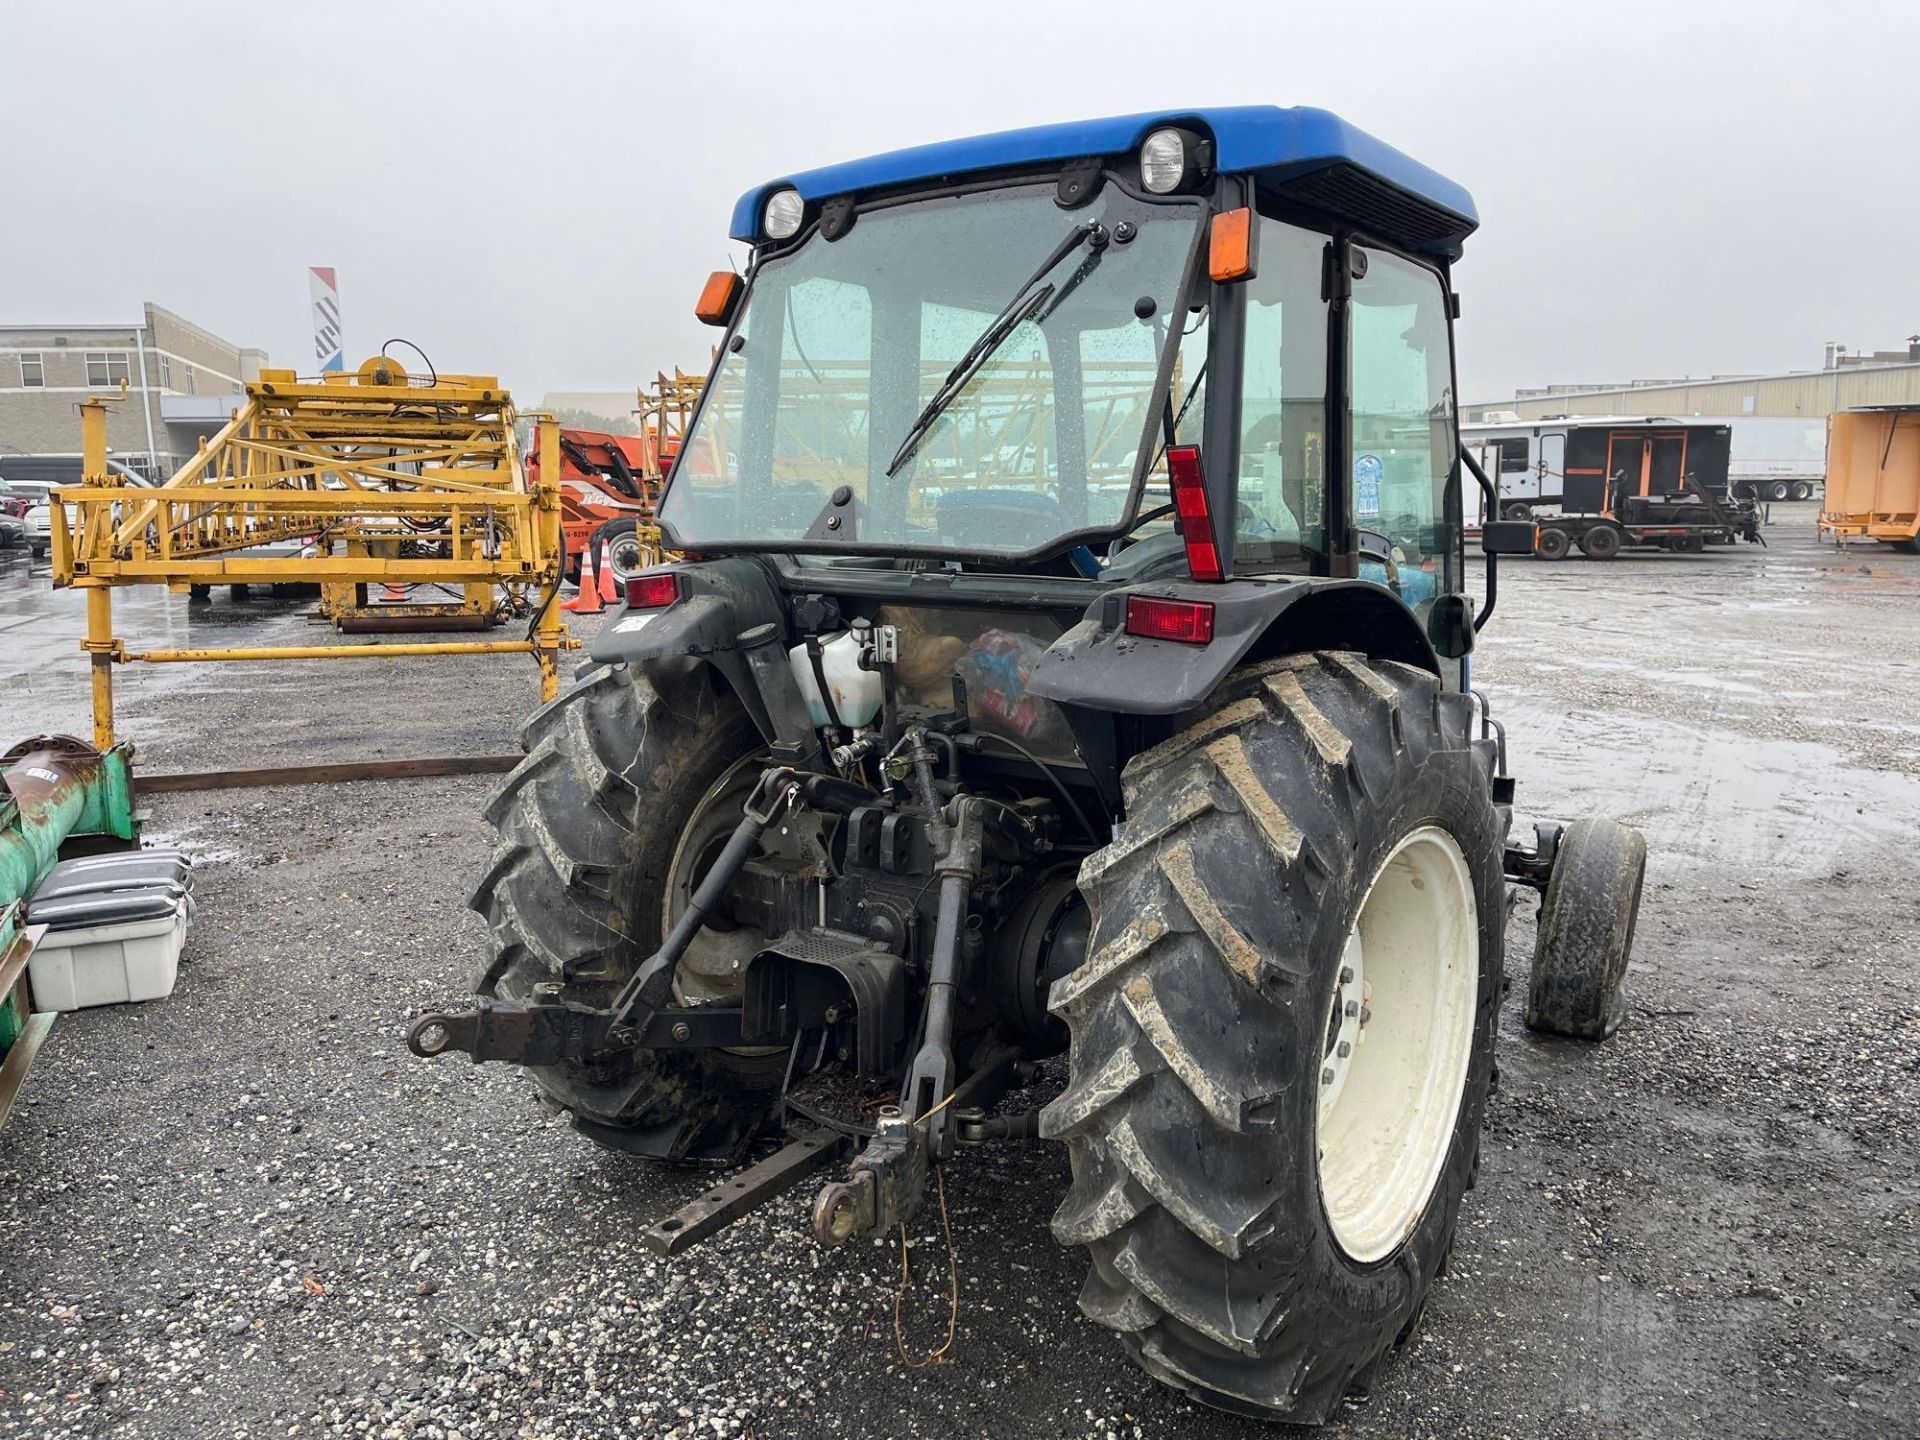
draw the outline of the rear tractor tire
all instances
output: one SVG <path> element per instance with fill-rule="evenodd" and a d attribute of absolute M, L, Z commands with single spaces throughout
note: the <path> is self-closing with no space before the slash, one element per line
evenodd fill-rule
<path fill-rule="evenodd" d="M 733 791 L 758 776 L 759 736 L 733 696 L 715 690 L 698 669 L 677 678 L 669 696 L 629 667 L 602 667 L 532 715 L 522 727 L 523 760 L 486 807 L 498 844 L 470 903 L 487 921 L 492 957 L 475 986 L 482 995 L 524 1000 L 538 984 L 559 983 L 566 999 L 605 1006 L 658 943 L 711 854 L 740 816 Z M 662 1159 L 725 1162 L 738 1158 L 767 1117 L 781 1076 L 780 1057 L 712 1050 L 642 1052 L 608 1062 L 529 1067 L 527 1072 L 549 1102 L 570 1112 L 575 1127 L 605 1146 Z M 710 923 L 682 963 L 680 984 L 706 981 L 704 991 L 681 1002 L 723 998 L 727 972 L 753 947 L 751 934 L 718 932 Z M 718 965 L 701 964 L 705 950 L 722 950 Z"/>
<path fill-rule="evenodd" d="M 1052 1224 L 1057 1239 L 1089 1249 L 1092 1268 L 1079 1302 L 1153 1376 L 1211 1406 L 1267 1419 L 1317 1424 L 1368 1385 L 1389 1351 L 1415 1329 L 1430 1284 L 1444 1265 L 1478 1150 L 1502 979 L 1502 823 L 1491 799 L 1492 745 L 1469 740 L 1468 701 L 1422 670 L 1342 652 L 1284 658 L 1238 671 L 1184 728 L 1125 768 L 1125 826 L 1080 872 L 1093 926 L 1089 960 L 1051 987 L 1050 1006 L 1072 1033 L 1068 1088 L 1042 1114 L 1042 1134 L 1068 1144 L 1074 1181 Z"/>
<path fill-rule="evenodd" d="M 1537 1031 L 1586 1040 L 1605 1039 L 1617 1029 L 1626 1012 L 1625 982 L 1643 886 L 1646 857 L 1645 839 L 1637 830 L 1607 819 L 1591 818 L 1574 821 L 1562 832 L 1551 879 L 1540 907 L 1535 954 L 1524 1012 L 1525 1024 Z"/>

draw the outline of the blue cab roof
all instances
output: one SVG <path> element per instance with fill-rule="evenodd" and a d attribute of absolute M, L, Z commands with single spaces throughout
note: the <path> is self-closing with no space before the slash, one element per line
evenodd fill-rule
<path fill-rule="evenodd" d="M 1478 226 L 1477 211 L 1466 189 L 1329 112 L 1311 107 L 1244 106 L 1155 112 L 1021 129 L 908 148 L 772 179 L 744 193 L 735 208 L 729 233 L 749 244 L 757 238 L 762 204 L 770 191 L 791 186 L 812 202 L 980 173 L 1130 152 L 1154 129 L 1169 124 L 1197 125 L 1213 135 L 1219 171 L 1254 175 L 1261 187 L 1331 212 L 1410 248 L 1457 258 L 1464 238 Z"/>

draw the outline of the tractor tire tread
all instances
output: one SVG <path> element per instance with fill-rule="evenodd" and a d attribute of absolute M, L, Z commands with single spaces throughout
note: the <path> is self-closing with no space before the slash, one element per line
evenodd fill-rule
<path fill-rule="evenodd" d="M 1348 652 L 1287 656 L 1236 671 L 1195 723 L 1130 761 L 1123 775 L 1126 820 L 1109 847 L 1086 860 L 1079 880 L 1096 917 L 1087 960 L 1053 985 L 1049 1005 L 1071 1031 L 1071 1081 L 1041 1114 L 1041 1135 L 1067 1143 L 1074 1180 L 1052 1223 L 1056 1239 L 1091 1252 L 1082 1312 L 1111 1329 L 1149 1374 L 1210 1404 L 1267 1419 L 1322 1422 L 1407 1325 L 1443 1248 L 1429 1239 L 1426 1269 L 1405 1249 L 1385 1284 L 1394 1297 L 1366 1324 L 1337 1325 L 1307 1298 L 1320 1282 L 1308 1252 L 1326 1245 L 1319 1210 L 1275 1200 L 1274 1173 L 1300 1150 L 1286 1117 L 1303 1044 L 1317 1043 L 1309 941 L 1319 917 L 1352 888 L 1360 810 L 1394 796 L 1423 805 L 1442 789 L 1497 857 L 1498 818 L 1490 801 L 1491 746 L 1470 740 L 1466 697 L 1443 693 L 1430 673 Z M 1446 1235 L 1477 1148 L 1485 1070 L 1462 1104 L 1466 1140 L 1435 1224 Z M 1482 996 L 1476 1026 L 1495 1023 L 1499 922 L 1482 926 Z M 1478 902 L 1503 919 L 1496 857 Z M 1261 1043 L 1227 1041 L 1236 1029 Z"/>
<path fill-rule="evenodd" d="M 524 1000 L 537 984 L 559 980 L 572 998 L 606 1004 L 657 940 L 662 861 L 713 775 L 738 756 L 751 728 L 736 702 L 717 693 L 698 674 L 680 674 L 669 699 L 645 675 L 625 667 L 601 666 L 528 718 L 520 732 L 526 756 L 501 785 L 483 812 L 500 837 L 469 903 L 486 921 L 491 953 L 475 984 L 482 995 Z M 642 1052 L 628 1059 L 527 1068 L 545 1098 L 571 1114 L 575 1128 L 604 1145 L 662 1159 L 725 1162 L 738 1158 L 766 1118 L 766 1097 L 710 1060 L 712 1052 Z"/>

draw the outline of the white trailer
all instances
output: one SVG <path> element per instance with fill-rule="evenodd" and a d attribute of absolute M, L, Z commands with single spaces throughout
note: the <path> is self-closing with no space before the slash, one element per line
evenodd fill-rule
<path fill-rule="evenodd" d="M 1825 490 L 1827 417 L 1771 417 L 1735 416 L 1719 420 L 1733 431 L 1728 475 L 1731 489 L 1737 497 L 1771 501 L 1808 500 Z"/>

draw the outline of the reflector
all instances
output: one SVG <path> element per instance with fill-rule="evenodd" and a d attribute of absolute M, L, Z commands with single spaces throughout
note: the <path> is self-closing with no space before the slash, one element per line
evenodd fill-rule
<path fill-rule="evenodd" d="M 1209 644 L 1214 634 L 1214 606 L 1211 602 L 1152 598 L 1130 594 L 1127 601 L 1125 632 L 1132 635 L 1195 644 Z"/>
<path fill-rule="evenodd" d="M 652 609 L 669 607 L 677 601 L 679 591 L 678 574 L 672 570 L 629 577 L 625 583 L 625 596 L 628 607 L 634 609 Z"/>
<path fill-rule="evenodd" d="M 1223 582 L 1224 575 L 1215 538 L 1198 446 L 1169 446 L 1166 455 L 1176 512 L 1179 518 L 1191 578 L 1197 582 Z"/>

